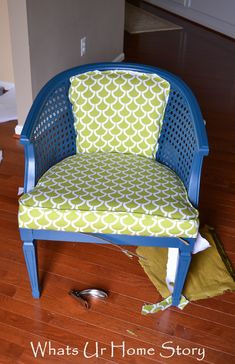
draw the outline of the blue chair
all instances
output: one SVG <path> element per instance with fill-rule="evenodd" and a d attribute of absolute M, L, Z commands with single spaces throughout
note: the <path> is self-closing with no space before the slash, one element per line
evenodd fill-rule
<path fill-rule="evenodd" d="M 191 259 L 191 255 L 198 232 L 198 213 L 197 209 L 203 157 L 208 154 L 208 144 L 205 127 L 197 101 L 192 93 L 182 80 L 170 73 L 154 67 L 137 64 L 119 63 L 100 63 L 81 66 L 60 73 L 46 84 L 35 99 L 27 118 L 21 136 L 21 141 L 25 149 L 25 170 L 24 193 L 19 202 L 19 224 L 24 254 L 34 298 L 40 298 L 36 244 L 37 240 L 50 240 L 74 242 L 109 243 L 124 245 L 169 247 L 179 248 L 179 261 L 172 298 L 173 305 L 178 306 Z M 154 120 L 158 117 L 158 125 Z"/>

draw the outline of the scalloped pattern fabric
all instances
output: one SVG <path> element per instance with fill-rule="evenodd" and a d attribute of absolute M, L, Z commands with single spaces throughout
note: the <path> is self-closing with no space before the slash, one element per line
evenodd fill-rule
<path fill-rule="evenodd" d="M 198 230 L 198 212 L 189 202 L 184 185 L 175 173 L 167 167 L 154 160 L 129 154 L 107 153 L 82 153 L 67 158 L 55 165 L 46 172 L 33 190 L 20 198 L 19 219 L 20 228 L 70 231 L 74 232 L 107 233 L 152 236 L 169 236 L 196 237 Z"/>
<path fill-rule="evenodd" d="M 69 98 L 72 105 L 75 121 L 75 129 L 77 133 L 76 143 L 78 152 L 90 153 L 95 152 L 108 152 L 129 153 L 137 155 L 142 155 L 150 158 L 156 155 L 158 139 L 160 134 L 165 110 L 170 90 L 170 83 L 156 74 L 147 74 L 138 72 L 118 71 L 113 71 L 94 71 L 71 77 L 70 79 L 71 85 L 69 91 Z"/>

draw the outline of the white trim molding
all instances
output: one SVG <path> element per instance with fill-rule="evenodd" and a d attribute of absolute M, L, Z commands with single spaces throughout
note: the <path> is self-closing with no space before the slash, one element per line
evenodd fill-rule
<path fill-rule="evenodd" d="M 21 135 L 21 134 L 23 127 L 22 125 L 16 125 L 15 130 L 15 134 L 17 135 Z"/>
<path fill-rule="evenodd" d="M 124 53 L 120 53 L 119 55 L 112 60 L 112 62 L 122 62 L 125 58 L 125 54 Z"/>

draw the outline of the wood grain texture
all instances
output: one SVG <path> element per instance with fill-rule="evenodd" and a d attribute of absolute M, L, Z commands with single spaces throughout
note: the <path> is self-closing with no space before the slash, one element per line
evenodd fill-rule
<path fill-rule="evenodd" d="M 13 138 L 15 122 L 0 124 L 0 147 L 3 151 L 3 159 L 0 168 L 0 363 L 89 363 L 93 364 L 116 363 L 144 364 L 159 363 L 198 363 L 197 356 L 192 354 L 188 356 L 177 355 L 166 360 L 159 355 L 164 352 L 162 344 L 169 341 L 183 348 L 205 348 L 206 355 L 202 363 L 235 363 L 234 341 L 235 333 L 235 302 L 233 293 L 191 303 L 182 311 L 172 308 L 153 316 L 141 316 L 140 312 L 143 302 L 156 302 L 161 298 L 146 276 L 135 258 L 130 259 L 113 246 L 52 242 L 38 242 L 40 279 L 43 285 L 43 293 L 40 300 L 32 299 L 17 226 L 18 187 L 23 186 L 24 158 L 22 147 L 17 139 Z M 183 30 L 132 35 L 126 34 L 125 39 L 126 61 L 137 62 L 158 66 L 177 74 L 184 79 L 194 91 L 200 103 L 207 126 L 209 141 L 211 150 L 203 169 L 200 204 L 201 224 L 207 223 L 215 227 L 232 262 L 235 263 L 235 125 L 234 121 L 235 109 L 235 46 L 234 41 L 142 2 L 137 2 L 144 8 L 182 26 Z M 82 356 L 48 356 L 44 358 L 34 358 L 30 345 L 31 341 L 44 343 L 48 341 L 56 348 L 76 347 L 82 350 L 86 342 L 90 342 L 90 351 L 94 350 L 96 341 L 108 348 L 102 357 L 86 359 Z M 90 311 L 85 311 L 67 292 L 72 288 L 82 289 L 93 286 L 105 289 L 109 292 L 109 299 L 105 302 L 93 302 Z M 112 340 L 117 344 L 124 342 L 131 348 L 154 348 L 157 354 L 153 356 L 122 357 L 121 352 L 117 352 L 114 358 L 110 358 L 110 348 Z"/>

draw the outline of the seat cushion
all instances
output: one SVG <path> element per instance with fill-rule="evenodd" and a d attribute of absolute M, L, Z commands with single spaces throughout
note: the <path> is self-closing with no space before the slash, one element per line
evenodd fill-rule
<path fill-rule="evenodd" d="M 69 97 L 72 105 L 75 121 L 75 127 L 77 134 L 77 152 L 83 152 L 87 153 L 98 152 L 107 152 L 130 153 L 137 155 L 142 155 L 148 157 L 155 157 L 159 135 L 161 130 L 164 113 L 168 98 L 170 88 L 170 84 L 165 80 L 156 74 L 146 74 L 137 72 L 121 71 L 93 71 L 71 77 L 71 85 L 69 91 Z"/>
<path fill-rule="evenodd" d="M 20 198 L 19 223 L 20 228 L 56 230 L 83 232 L 123 234 L 151 236 L 169 236 L 196 237 L 198 229 L 198 213 L 188 200 L 184 185 L 174 172 L 167 167 L 153 160 L 141 156 L 127 155 L 115 153 L 101 153 L 85 154 L 81 153 L 67 158 L 54 166 L 43 175 L 34 189 Z"/>

